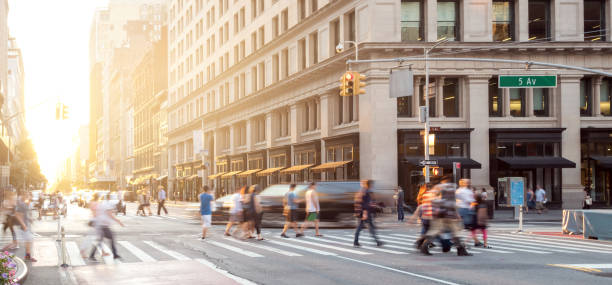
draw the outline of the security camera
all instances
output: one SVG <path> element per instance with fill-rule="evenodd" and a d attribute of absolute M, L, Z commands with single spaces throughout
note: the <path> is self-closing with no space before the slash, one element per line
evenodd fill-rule
<path fill-rule="evenodd" d="M 343 43 L 339 43 L 336 47 L 336 52 L 339 53 L 343 52 L 344 46 L 343 48 Z"/>

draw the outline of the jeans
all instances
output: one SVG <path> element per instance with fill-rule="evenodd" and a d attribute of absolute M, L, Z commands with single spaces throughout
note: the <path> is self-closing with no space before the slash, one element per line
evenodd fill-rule
<path fill-rule="evenodd" d="M 368 224 L 368 227 L 371 235 L 375 240 L 378 244 L 380 242 L 379 241 L 376 235 L 376 230 L 373 221 L 373 217 L 371 213 L 368 213 L 367 219 L 365 220 L 361 219 L 361 214 L 359 218 L 359 223 L 356 230 L 355 234 L 354 243 L 358 244 L 360 232 L 366 223 Z"/>
<path fill-rule="evenodd" d="M 458 208 L 459 215 L 460 215 L 463 222 L 464 228 L 466 228 L 466 229 L 473 224 L 474 215 L 471 209 L 469 208 Z"/>
<path fill-rule="evenodd" d="M 430 227 L 430 224 L 431 220 L 427 219 L 422 219 L 422 225 L 421 236 L 424 236 L 426 234 Z"/>
<path fill-rule="evenodd" d="M 99 245 L 102 243 L 104 238 L 106 238 L 110 240 L 111 244 L 111 249 L 113 256 L 113 257 L 117 257 L 117 254 L 114 239 L 112 232 L 108 226 L 100 226 L 99 230 L 98 231 L 99 237 L 97 245 L 92 250 L 90 254 L 90 258 L 94 258 L 97 247 Z"/>
<path fill-rule="evenodd" d="M 398 217 L 398 221 L 403 221 L 404 219 L 404 210 L 402 206 L 398 206 L 397 209 Z"/>
<path fill-rule="evenodd" d="M 165 204 L 165 199 L 161 200 L 160 200 L 158 204 L 157 214 L 160 215 L 160 214 L 162 207 L 164 211 L 167 216 L 168 212 L 164 204 Z"/>

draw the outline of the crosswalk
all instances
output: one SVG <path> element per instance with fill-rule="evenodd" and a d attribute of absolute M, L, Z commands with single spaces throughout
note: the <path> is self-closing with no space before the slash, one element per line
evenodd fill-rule
<path fill-rule="evenodd" d="M 361 247 L 357 248 L 353 247 L 353 235 L 348 232 L 337 232 L 333 234 L 327 234 L 323 237 L 283 238 L 271 233 L 267 235 L 265 241 L 241 240 L 230 237 L 213 236 L 204 241 L 191 240 L 198 245 L 198 250 L 205 251 L 212 250 L 221 252 L 227 256 L 235 256 L 245 258 L 264 258 L 268 257 L 299 258 L 312 255 L 358 257 L 363 256 L 382 255 L 399 256 L 419 253 L 413 246 L 414 242 L 420 237 L 416 234 L 385 232 L 378 237 L 385 244 L 381 247 L 377 247 L 374 239 L 368 235 L 361 235 L 360 240 Z M 489 234 L 489 242 L 492 248 L 470 248 L 469 251 L 477 256 L 520 254 L 547 255 L 562 254 L 596 253 L 605 255 L 612 254 L 612 244 L 554 237 L 504 233 Z M 150 240 L 120 240 L 115 243 L 122 260 L 113 260 L 111 255 L 103 256 L 101 261 L 106 264 L 111 264 L 176 260 L 195 260 L 200 256 L 182 248 L 170 248 L 158 241 Z M 81 256 L 79 238 L 65 242 L 65 252 L 70 265 L 75 266 L 86 266 L 94 263 Z M 45 264 L 57 263 L 59 254 L 53 255 L 59 247 L 52 241 L 41 241 L 35 243 L 35 251 L 46 252 L 44 256 L 39 256 L 43 259 L 49 259 Z M 98 257 L 103 252 L 111 253 L 110 248 L 105 244 L 98 253 Z M 441 248 L 437 246 L 430 251 L 435 254 L 441 252 Z"/>

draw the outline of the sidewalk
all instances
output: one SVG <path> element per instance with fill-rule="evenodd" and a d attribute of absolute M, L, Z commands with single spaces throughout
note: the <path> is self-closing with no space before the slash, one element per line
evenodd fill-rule
<path fill-rule="evenodd" d="M 562 214 L 563 210 L 548 210 L 542 214 L 538 214 L 534 211 L 530 211 L 528 214 L 524 213 L 523 218 L 524 222 L 562 222 Z M 494 214 L 494 218 L 489 221 L 494 223 L 498 222 L 518 222 L 518 216 L 516 220 L 513 217 L 513 210 L 495 210 Z M 397 213 L 386 213 L 384 214 L 377 214 L 376 220 L 382 223 L 397 223 Z M 412 215 L 406 212 L 405 215 L 405 221 Z"/>

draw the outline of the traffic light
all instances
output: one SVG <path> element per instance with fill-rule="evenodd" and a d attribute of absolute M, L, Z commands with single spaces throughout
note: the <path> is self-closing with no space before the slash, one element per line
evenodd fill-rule
<path fill-rule="evenodd" d="M 364 81 L 366 80 L 366 76 L 361 74 L 358 72 L 353 72 L 353 75 L 355 79 L 355 82 L 353 95 L 356 95 L 365 94 L 366 92 L 364 88 L 366 85 L 366 83 Z"/>
<path fill-rule="evenodd" d="M 354 83 L 355 78 L 352 71 L 346 71 L 340 80 L 341 81 L 341 85 L 340 96 L 353 96 L 354 88 Z"/>
<path fill-rule="evenodd" d="M 432 177 L 440 176 L 442 174 L 442 170 L 440 167 L 436 166 L 430 166 L 429 169 L 429 176 Z M 426 176 L 426 167 L 424 167 L 422 168 L 423 174 L 423 176 Z"/>
<path fill-rule="evenodd" d="M 60 120 L 61 119 L 62 105 L 61 103 L 57 103 L 56 106 L 56 120 Z"/>
<path fill-rule="evenodd" d="M 64 120 L 68 119 L 68 106 L 62 104 L 62 120 Z"/>

